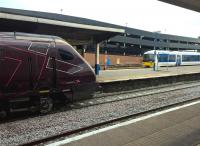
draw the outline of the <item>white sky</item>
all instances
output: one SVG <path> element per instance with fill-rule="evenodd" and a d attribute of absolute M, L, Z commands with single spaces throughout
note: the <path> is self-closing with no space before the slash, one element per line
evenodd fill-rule
<path fill-rule="evenodd" d="M 196 37 L 200 36 L 200 13 L 189 10 L 171 5 L 155 0 L 0 0 L 0 7 L 16 8 L 21 9 L 41 11 L 48 12 L 57 13 L 61 13 L 61 9 L 63 9 L 63 14 L 87 18 L 101 21 L 116 24 L 125 26 L 127 22 L 128 27 L 150 31 L 161 31 L 163 33 L 186 36 L 191 37 Z"/>

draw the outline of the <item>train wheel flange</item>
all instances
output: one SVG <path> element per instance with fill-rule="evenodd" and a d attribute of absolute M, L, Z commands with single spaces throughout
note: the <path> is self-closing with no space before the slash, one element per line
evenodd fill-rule
<path fill-rule="evenodd" d="M 49 113 L 53 108 L 53 102 L 52 98 L 48 97 L 46 98 L 41 98 L 40 101 L 40 113 L 45 114 Z"/>

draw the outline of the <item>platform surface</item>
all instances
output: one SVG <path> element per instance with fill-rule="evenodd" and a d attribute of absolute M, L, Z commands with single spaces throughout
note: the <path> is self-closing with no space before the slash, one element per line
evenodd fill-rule
<path fill-rule="evenodd" d="M 101 70 L 99 75 L 97 75 L 97 82 L 107 82 L 120 81 L 132 79 L 141 79 L 157 77 L 173 76 L 176 75 L 187 74 L 200 73 L 200 66 L 198 65 L 196 66 L 188 66 L 170 67 L 159 67 L 158 71 L 153 71 L 153 69 L 151 68 L 130 69 L 110 70 Z"/>
<path fill-rule="evenodd" d="M 67 146 L 199 146 L 200 144 L 200 101 L 197 104 L 186 107 L 172 111 L 156 116 L 140 121 L 123 126 L 106 131 L 83 138 L 64 145 Z"/>

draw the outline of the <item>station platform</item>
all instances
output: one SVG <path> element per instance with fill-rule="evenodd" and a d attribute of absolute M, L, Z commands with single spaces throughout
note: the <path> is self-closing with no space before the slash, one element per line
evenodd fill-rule
<path fill-rule="evenodd" d="M 112 82 L 119 81 L 123 81 L 133 79 L 131 80 L 138 79 L 143 79 L 160 77 L 173 76 L 179 75 L 188 74 L 200 73 L 200 66 L 198 65 L 194 66 L 188 66 L 170 67 L 160 67 L 159 66 L 158 71 L 153 71 L 153 68 L 147 68 L 129 69 L 111 70 L 101 70 L 99 75 L 96 76 L 97 80 L 97 82 L 102 83 Z"/>
<path fill-rule="evenodd" d="M 102 130 L 100 128 L 99 132 L 90 132 L 90 134 L 86 134 L 81 136 L 62 141 L 54 145 L 75 146 L 199 146 L 200 144 L 200 100 L 189 104 L 180 106 L 163 111 L 135 119 L 123 123 L 117 124 L 113 126 L 107 127 Z"/>

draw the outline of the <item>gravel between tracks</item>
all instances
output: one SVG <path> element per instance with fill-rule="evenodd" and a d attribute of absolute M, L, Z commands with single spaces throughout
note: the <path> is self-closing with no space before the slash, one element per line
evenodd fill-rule
<path fill-rule="evenodd" d="M 71 130 L 108 120 L 115 118 L 152 109 L 187 100 L 195 98 L 200 96 L 200 86 L 196 87 L 174 91 L 169 92 L 160 94 L 145 96 L 139 98 L 135 98 L 121 101 L 112 103 L 110 103 L 94 106 L 62 112 L 39 117 L 31 118 L 19 121 L 9 123 L 5 123 L 0 125 L 0 145 L 17 145 L 38 139 L 64 132 L 65 131 Z"/>

